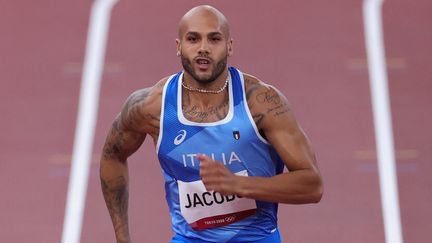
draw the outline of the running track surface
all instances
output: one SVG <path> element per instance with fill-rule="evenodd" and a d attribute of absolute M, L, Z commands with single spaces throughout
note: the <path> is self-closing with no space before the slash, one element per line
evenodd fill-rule
<path fill-rule="evenodd" d="M 206 1 L 222 10 L 230 20 L 235 46 L 235 56 L 229 61 L 235 66 L 279 87 L 293 104 L 298 118 L 314 144 L 325 183 L 325 194 L 320 204 L 300 206 L 280 205 L 280 227 L 285 242 L 308 243 L 379 243 L 384 242 L 368 78 L 363 37 L 362 4 L 360 0 L 311 1 L 255 0 L 231 1 Z M 60 242 L 82 66 L 91 1 L 78 0 L 74 1 L 43 0 L 34 2 L 0 1 L 0 108 L 2 132 L 0 138 L 0 234 L 2 242 L 32 242 L 51 243 Z M 432 47 L 432 2 L 427 0 L 408 1 L 387 0 L 384 5 L 384 25 L 392 111 L 394 126 L 403 234 L 406 243 L 429 243 L 430 239 L 432 211 L 430 207 L 432 200 L 432 131 L 430 127 L 432 123 Z M 98 175 L 98 160 L 106 132 L 126 97 L 134 90 L 148 86 L 161 78 L 180 69 L 174 46 L 178 20 L 187 10 L 204 1 L 146 1 L 131 0 L 119 2 L 114 8 L 103 79 L 94 153 L 86 205 L 81 243 L 115 242 L 112 227 L 100 190 Z M 172 234 L 163 189 L 162 178 L 152 143 L 149 138 L 139 151 L 129 160 L 131 182 L 130 201 L 131 232 L 134 242 L 168 242 Z"/>

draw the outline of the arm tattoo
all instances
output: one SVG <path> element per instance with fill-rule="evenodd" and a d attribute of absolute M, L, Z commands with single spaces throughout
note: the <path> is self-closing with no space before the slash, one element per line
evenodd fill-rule
<path fill-rule="evenodd" d="M 147 120 L 151 121 L 149 125 L 152 129 L 153 128 L 157 133 L 158 136 L 160 125 L 160 117 L 158 117 L 150 113 L 146 113 L 148 114 L 143 114 L 143 115 Z"/>
<path fill-rule="evenodd" d="M 266 115 L 271 113 L 274 117 L 278 117 L 284 114 L 289 112 L 290 110 L 286 101 L 282 99 L 278 93 L 274 91 L 270 90 L 265 92 L 260 93 L 256 96 L 256 100 L 258 103 L 267 105 Z"/>
<path fill-rule="evenodd" d="M 281 100 L 278 94 L 274 92 L 268 91 L 260 93 L 256 96 L 256 98 L 257 102 L 263 104 L 263 103 L 267 103 L 277 105 L 281 103 Z"/>
<path fill-rule="evenodd" d="M 261 87 L 261 86 L 256 83 L 252 83 L 252 81 L 248 79 L 245 80 L 245 81 L 248 85 L 248 90 L 246 92 L 246 98 L 248 102 L 251 96 L 257 89 Z"/>
<path fill-rule="evenodd" d="M 137 150 L 144 140 L 147 132 L 146 126 L 151 125 L 153 120 L 160 120 L 157 116 L 143 111 L 143 106 L 141 102 L 146 100 L 150 92 L 147 88 L 136 92 L 129 97 L 124 106 L 121 113 L 118 115 L 113 123 L 106 140 L 103 150 L 100 167 L 100 175 L 102 191 L 115 231 L 118 242 L 130 242 L 128 224 L 128 181 L 127 158 Z"/>
<path fill-rule="evenodd" d="M 279 111 L 276 111 L 274 114 L 275 117 L 278 117 L 284 114 L 289 112 L 290 109 L 287 108 Z"/>
<path fill-rule="evenodd" d="M 144 120 L 145 119 L 147 114 L 143 114 L 140 104 L 148 98 L 150 94 L 150 90 L 148 89 L 143 89 L 135 92 L 129 97 L 121 113 L 120 117 L 122 124 L 127 126 L 131 128 L 135 128 L 139 127 L 140 121 Z"/>
<path fill-rule="evenodd" d="M 267 109 L 267 114 L 271 114 L 273 111 L 273 116 L 276 117 L 280 116 L 288 112 L 289 112 L 290 109 L 287 107 L 283 105 L 285 104 L 281 104 L 276 106 L 275 106 Z"/>
<path fill-rule="evenodd" d="M 104 197 L 105 201 L 111 217 L 114 227 L 116 233 L 128 231 L 128 194 L 128 185 L 127 180 L 124 176 L 120 176 L 116 178 L 108 181 L 101 178 L 101 184 Z"/>
<path fill-rule="evenodd" d="M 272 87 L 264 84 L 260 84 L 259 82 L 255 82 L 247 78 L 245 79 L 246 87 L 246 96 L 248 105 L 250 110 L 252 114 L 252 117 L 257 127 L 259 132 L 263 138 L 267 139 L 264 132 L 264 126 L 271 126 L 274 119 L 278 119 L 282 118 L 282 116 L 290 111 L 289 105 L 287 101 L 282 94 Z"/>
<path fill-rule="evenodd" d="M 119 122 L 117 118 L 113 123 L 112 127 L 105 144 L 103 148 L 103 152 L 102 155 L 104 159 L 111 159 L 115 158 L 116 159 L 120 159 L 120 156 L 122 148 L 124 143 L 123 139 L 123 135 L 119 128 Z"/>

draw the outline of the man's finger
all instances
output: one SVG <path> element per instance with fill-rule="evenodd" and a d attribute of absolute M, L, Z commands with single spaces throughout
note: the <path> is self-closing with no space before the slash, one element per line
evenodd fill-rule
<path fill-rule="evenodd" d="M 197 154 L 197 159 L 201 162 L 208 162 L 212 161 L 212 159 L 206 155 L 204 154 Z"/>

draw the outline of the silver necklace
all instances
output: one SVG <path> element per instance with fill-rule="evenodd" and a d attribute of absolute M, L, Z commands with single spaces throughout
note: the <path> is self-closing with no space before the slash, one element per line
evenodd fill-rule
<path fill-rule="evenodd" d="M 224 84 L 220 89 L 216 90 L 209 90 L 198 88 L 194 88 L 187 86 L 182 80 L 182 87 L 183 87 L 189 91 L 194 92 L 205 93 L 218 94 L 225 90 L 225 89 L 228 85 L 228 83 L 230 75 L 229 74 Z"/>

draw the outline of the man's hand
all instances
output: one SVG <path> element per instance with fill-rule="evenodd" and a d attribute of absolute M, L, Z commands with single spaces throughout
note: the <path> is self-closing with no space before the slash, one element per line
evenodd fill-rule
<path fill-rule="evenodd" d="M 196 156 L 200 162 L 200 175 L 205 186 L 207 191 L 215 191 L 220 193 L 223 195 L 237 195 L 238 191 L 238 184 L 239 176 L 235 175 L 221 163 L 215 161 L 209 157 L 203 154 L 200 154 Z"/>

